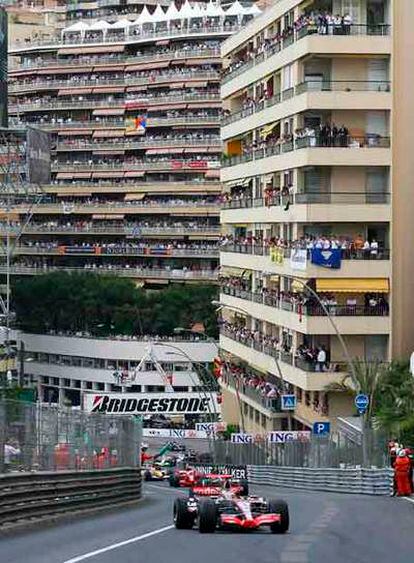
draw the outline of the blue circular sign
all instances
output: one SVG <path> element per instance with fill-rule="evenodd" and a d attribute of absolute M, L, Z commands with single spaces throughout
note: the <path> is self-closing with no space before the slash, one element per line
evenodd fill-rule
<path fill-rule="evenodd" d="M 360 411 L 364 412 L 367 408 L 369 404 L 369 398 L 367 395 L 363 394 L 358 394 L 355 398 L 355 405 L 359 411 Z"/>

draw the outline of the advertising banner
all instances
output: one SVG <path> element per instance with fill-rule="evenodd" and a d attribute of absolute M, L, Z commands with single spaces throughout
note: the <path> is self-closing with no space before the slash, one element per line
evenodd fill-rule
<path fill-rule="evenodd" d="M 51 180 L 51 163 L 50 138 L 48 133 L 28 126 L 27 131 L 27 143 L 26 154 L 28 181 L 33 184 L 50 184 Z"/>
<path fill-rule="evenodd" d="M 273 431 L 266 434 L 255 434 L 237 433 L 231 434 L 231 442 L 240 444 L 247 443 L 262 443 L 266 441 L 270 443 L 284 443 L 294 441 L 309 441 L 311 436 L 311 431 Z"/>
<path fill-rule="evenodd" d="M 341 265 L 341 249 L 327 249 L 313 248 L 311 254 L 311 261 L 313 264 L 327 268 L 336 269 L 340 269 Z"/>
<path fill-rule="evenodd" d="M 271 261 L 277 264 L 282 265 L 283 265 L 284 259 L 284 252 L 283 248 L 274 247 L 270 247 L 270 255 Z"/>
<path fill-rule="evenodd" d="M 84 405 L 86 412 L 93 413 L 102 413 L 126 415 L 139 415 L 154 414 L 158 413 L 175 415 L 194 414 L 203 414 L 219 412 L 219 407 L 216 394 L 181 393 L 177 392 L 170 393 L 165 393 L 95 393 L 85 394 Z"/>
<path fill-rule="evenodd" d="M 156 437 L 174 439 L 207 439 L 208 435 L 206 431 L 201 430 L 189 429 L 180 429 L 158 428 L 143 428 L 143 437 L 147 438 Z"/>
<path fill-rule="evenodd" d="M 208 433 L 206 434 L 211 434 L 219 432 L 223 432 L 227 429 L 227 424 L 224 422 L 209 422 L 205 423 L 196 423 L 194 428 L 198 431 L 202 431 Z"/>
<path fill-rule="evenodd" d="M 294 270 L 298 270 L 305 271 L 307 266 L 307 249 L 292 249 L 290 257 L 290 267 Z"/>
<path fill-rule="evenodd" d="M 201 473 L 205 474 L 226 475 L 231 475 L 235 479 L 247 479 L 247 465 L 213 465 L 195 464 L 194 468 Z"/>
<path fill-rule="evenodd" d="M 8 127 L 8 113 L 7 109 L 8 93 L 7 83 L 8 77 L 8 18 L 7 13 L 4 7 L 0 7 L 0 12 L 0 127 Z"/>

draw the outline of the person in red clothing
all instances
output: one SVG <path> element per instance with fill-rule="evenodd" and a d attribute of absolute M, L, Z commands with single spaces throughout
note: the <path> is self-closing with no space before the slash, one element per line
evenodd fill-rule
<path fill-rule="evenodd" d="M 141 465 L 142 465 L 146 462 L 153 459 L 155 457 L 147 453 L 148 446 L 147 445 L 143 445 L 141 448 Z"/>
<path fill-rule="evenodd" d="M 412 487 L 409 476 L 410 472 L 411 460 L 407 455 L 405 450 L 401 449 L 399 452 L 394 466 L 397 492 L 397 496 L 410 496 L 412 491 Z"/>

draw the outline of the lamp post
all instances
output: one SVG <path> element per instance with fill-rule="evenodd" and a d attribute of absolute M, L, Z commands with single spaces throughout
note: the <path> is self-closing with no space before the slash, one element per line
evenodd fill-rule
<path fill-rule="evenodd" d="M 236 397 L 239 409 L 241 426 L 241 429 L 244 434 L 245 431 L 244 416 L 240 398 L 239 390 L 240 389 L 236 388 Z M 180 327 L 177 327 L 173 330 L 177 334 L 187 333 L 195 335 L 195 334 L 199 335 L 201 333 Z M 213 344 L 216 348 L 217 353 L 218 355 L 220 349 L 215 339 L 203 334 L 206 341 Z M 211 303 L 214 305 L 218 305 L 221 307 L 224 305 L 219 302 L 214 300 Z M 247 313 L 241 309 L 236 309 L 243 314 Z M 224 362 L 226 367 L 227 369 L 227 362 Z M 213 383 L 216 383 L 215 379 Z"/>
<path fill-rule="evenodd" d="M 177 354 L 179 354 L 184 357 L 189 361 L 192 366 L 196 365 L 203 365 L 199 362 L 194 362 L 193 360 L 184 350 L 177 346 L 172 344 L 158 341 L 159 342 L 153 342 L 154 345 L 157 346 L 168 348 L 175 350 Z M 210 403 L 210 398 L 213 407 L 215 410 L 216 401 L 215 403 L 213 392 L 209 389 L 210 397 L 208 395 L 205 389 L 202 386 L 202 392 L 208 400 L 208 408 L 211 418 L 213 418 L 213 414 L 218 418 L 218 413 L 216 409 L 215 412 L 211 412 Z M 210 451 L 214 459 L 215 455 L 215 450 L 214 446 L 210 441 L 210 436 L 209 438 Z M 197 382 L 193 378 L 190 373 L 190 377 L 194 385 L 197 386 Z M 213 441 L 215 435 L 213 432 Z"/>

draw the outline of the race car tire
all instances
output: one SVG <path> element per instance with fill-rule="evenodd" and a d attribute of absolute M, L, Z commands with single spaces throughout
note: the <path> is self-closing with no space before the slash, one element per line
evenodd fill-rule
<path fill-rule="evenodd" d="M 173 473 L 169 475 L 169 483 L 171 487 L 179 487 L 179 477 Z"/>
<path fill-rule="evenodd" d="M 144 481 L 152 481 L 152 475 L 150 471 L 148 470 L 147 469 L 144 473 Z"/>
<path fill-rule="evenodd" d="M 187 502 L 185 498 L 177 498 L 174 502 L 173 516 L 176 529 L 190 529 L 193 527 L 195 518 L 194 515 L 189 513 L 187 507 Z"/>
<path fill-rule="evenodd" d="M 218 515 L 216 503 L 211 499 L 204 499 L 200 502 L 199 509 L 199 533 L 211 533 L 215 532 L 217 525 Z"/>
<path fill-rule="evenodd" d="M 249 494 L 249 484 L 247 480 L 248 479 L 242 479 L 240 480 L 241 492 L 241 496 L 248 496 Z"/>
<path fill-rule="evenodd" d="M 269 500 L 269 513 L 276 513 L 281 515 L 281 522 L 275 522 L 270 525 L 270 529 L 273 534 L 282 534 L 287 532 L 289 528 L 289 511 L 287 503 L 283 500 L 276 499 L 278 500 Z"/>

